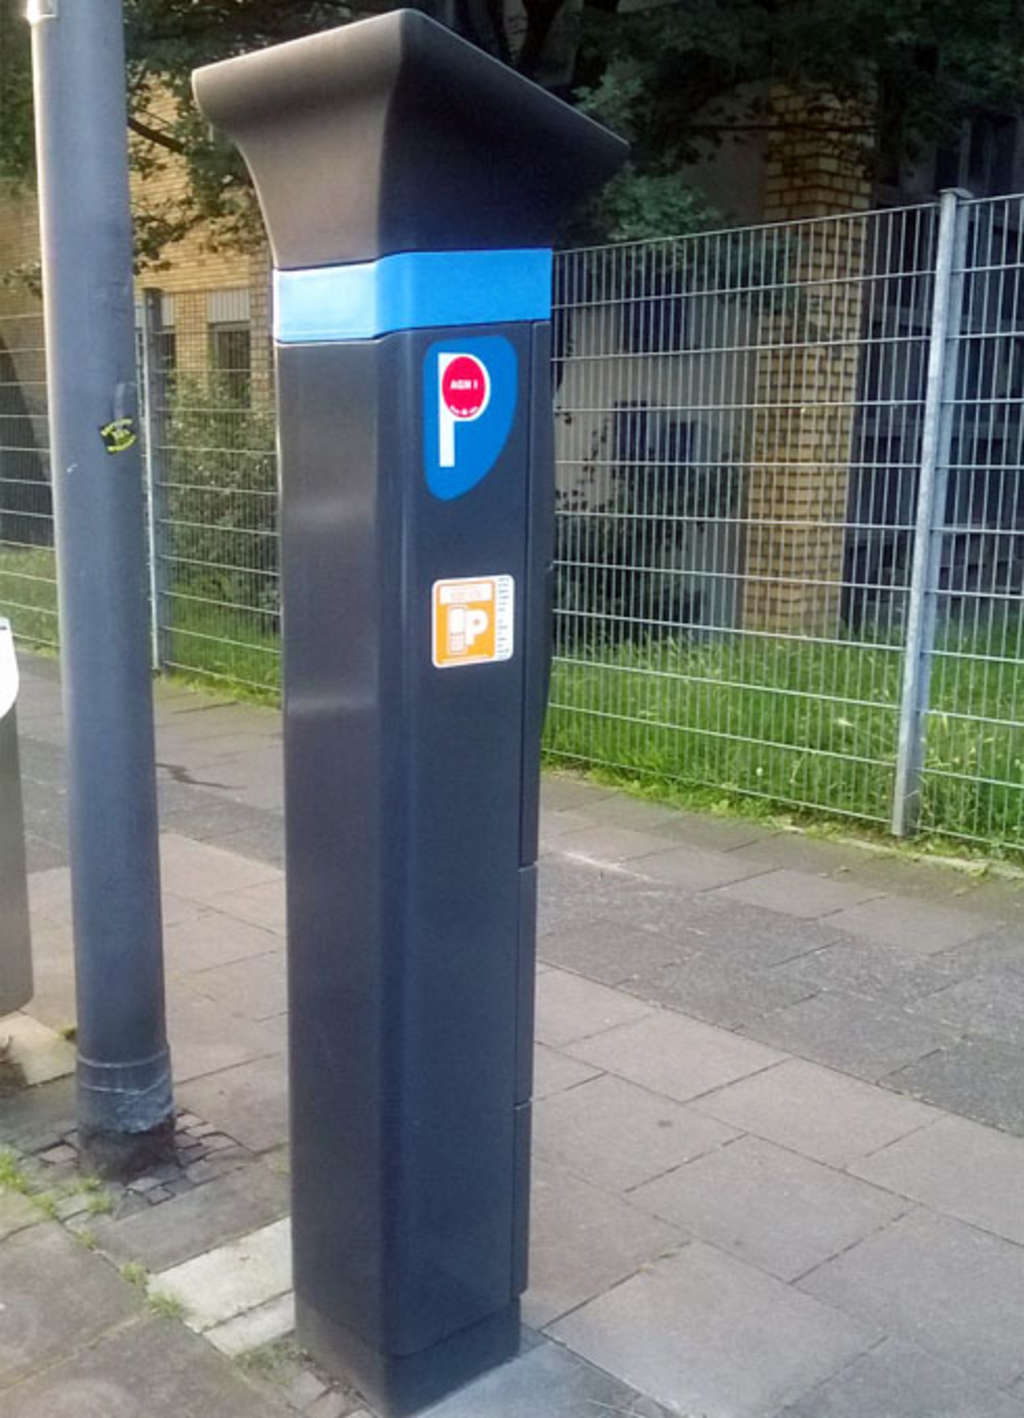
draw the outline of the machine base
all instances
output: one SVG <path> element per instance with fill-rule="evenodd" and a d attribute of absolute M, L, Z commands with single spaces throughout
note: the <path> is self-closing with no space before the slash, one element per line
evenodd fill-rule
<path fill-rule="evenodd" d="M 385 1354 L 370 1348 L 363 1340 L 310 1307 L 296 1295 L 296 1332 L 299 1343 L 329 1372 L 352 1383 L 384 1418 L 403 1418 L 434 1403 L 490 1369 L 518 1355 L 520 1343 L 520 1305 L 518 1298 L 500 1311 L 422 1351 L 407 1355 Z"/>

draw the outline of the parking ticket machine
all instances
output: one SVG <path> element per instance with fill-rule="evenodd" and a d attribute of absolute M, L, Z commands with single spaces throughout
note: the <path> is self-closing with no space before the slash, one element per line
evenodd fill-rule
<path fill-rule="evenodd" d="M 401 10 L 208 67 L 194 75 L 199 108 L 240 146 L 259 194 L 273 252 L 280 455 L 294 1266 L 299 1340 L 329 1367 L 346 1372 L 384 1412 L 408 1413 L 516 1352 L 526 1271 L 540 734 L 547 686 L 554 494 L 550 367 L 551 243 L 558 220 L 625 160 L 622 141 L 417 11 Z"/>

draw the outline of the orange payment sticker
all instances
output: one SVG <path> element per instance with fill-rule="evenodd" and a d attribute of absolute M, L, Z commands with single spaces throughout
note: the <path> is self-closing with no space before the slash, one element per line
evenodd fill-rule
<path fill-rule="evenodd" d="M 503 661 L 511 658 L 514 650 L 514 578 L 507 574 L 435 581 L 432 591 L 432 660 L 436 668 L 451 668 L 467 665 Z"/>

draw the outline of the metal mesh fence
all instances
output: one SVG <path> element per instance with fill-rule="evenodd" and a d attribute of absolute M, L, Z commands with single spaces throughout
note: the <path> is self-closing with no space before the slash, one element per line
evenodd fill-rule
<path fill-rule="evenodd" d="M 935 254 L 936 211 L 922 207 L 564 254 L 558 268 L 556 409 L 558 520 L 556 659 L 549 723 L 550 749 L 561 758 L 883 821 L 889 816 L 896 759 L 902 647 Z"/>
<path fill-rule="evenodd" d="M 276 458 L 267 294 L 239 288 L 214 292 L 186 291 L 148 300 L 143 304 L 142 342 L 146 357 L 144 369 L 146 452 L 152 503 L 156 651 L 165 668 L 262 689 L 275 689 L 279 676 L 279 617 Z"/>
<path fill-rule="evenodd" d="M 555 660 L 547 732 L 548 753 L 560 762 L 603 767 L 634 779 L 742 794 L 887 824 L 1024 847 L 1024 730 L 1021 726 L 1024 346 L 1022 198 L 972 203 L 949 193 L 939 204 L 562 253 L 556 259 L 554 301 L 557 519 Z M 280 676 L 276 469 L 268 288 L 145 292 L 137 317 L 151 539 L 154 663 L 168 669 L 273 692 Z M 24 640 L 53 645 L 56 627 L 41 328 L 37 302 L 0 297 L 0 605 Z"/>
<path fill-rule="evenodd" d="M 51 648 L 57 644 L 57 608 L 47 431 L 45 361 L 42 317 L 37 301 L 14 285 L 10 291 L 0 291 L 0 612 L 10 617 L 20 638 Z"/>

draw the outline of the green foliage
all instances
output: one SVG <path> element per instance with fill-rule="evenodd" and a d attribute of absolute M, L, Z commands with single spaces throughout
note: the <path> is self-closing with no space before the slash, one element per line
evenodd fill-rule
<path fill-rule="evenodd" d="M 895 758 L 902 651 L 898 643 L 807 642 L 727 634 L 704 642 L 679 638 L 581 649 L 555 663 L 546 728 L 546 750 L 555 763 L 597 768 L 614 781 L 643 782 L 655 797 L 713 793 L 716 800 L 757 796 L 773 808 L 797 806 L 886 824 L 890 812 Z M 985 841 L 1003 852 L 1024 853 L 1024 727 L 1017 727 L 1024 690 L 1024 663 L 973 660 L 969 685 L 962 674 L 962 660 L 938 659 L 933 675 L 922 804 L 924 831 Z M 985 655 L 1010 632 L 994 626 L 974 632 L 951 633 L 948 645 L 963 655 Z"/>
<path fill-rule="evenodd" d="M 22 1169 L 17 1155 L 11 1148 L 4 1147 L 0 1149 L 0 1192 L 7 1191 L 25 1195 L 29 1193 L 31 1188 L 28 1176 Z"/>
<path fill-rule="evenodd" d="M 138 1261 L 128 1261 L 121 1265 L 119 1272 L 121 1276 L 125 1281 L 139 1289 L 145 1290 L 148 1283 L 148 1269 Z"/>
<path fill-rule="evenodd" d="M 58 624 L 55 552 L 50 548 L 31 548 L 10 547 L 0 542 L 0 612 L 9 618 L 19 643 L 50 649 L 56 649 Z"/>
<path fill-rule="evenodd" d="M 726 225 L 726 217 L 710 204 L 684 173 L 670 170 L 643 171 L 631 162 L 608 183 L 604 190 L 582 211 L 575 215 L 565 234 L 568 245 L 595 239 L 617 243 L 653 239 L 668 235 L 681 236 Z"/>
<path fill-rule="evenodd" d="M 869 162 L 917 154 L 925 144 L 956 134 L 962 119 L 985 108 L 1016 116 L 1024 96 L 1024 9 L 1001 0 L 977 0 L 970 5 L 909 0 L 684 0 L 635 8 L 607 0 L 530 0 L 522 17 L 501 27 L 488 0 L 424 0 L 424 6 L 493 54 L 557 89 L 631 140 L 634 164 L 570 229 L 596 239 L 617 240 L 698 230 L 711 216 L 682 169 L 726 143 L 746 144 L 779 129 L 766 94 L 771 84 L 785 84 L 809 97 L 801 123 L 823 141 L 854 142 Z M 168 245 L 202 221 L 213 243 L 243 248 L 259 235 L 259 220 L 240 158 L 230 145 L 210 133 L 191 102 L 190 73 L 198 66 L 345 22 L 361 13 L 345 0 L 125 0 L 129 107 L 135 168 L 148 178 L 177 158 L 186 162 L 191 186 L 185 201 L 155 201 L 145 185 L 135 221 L 139 264 L 160 268 Z M 20 16 L 21 0 L 0 0 L 0 176 L 21 180 L 32 174 L 32 147 L 28 29 Z M 854 105 L 839 113 L 834 100 Z"/>
<path fill-rule="evenodd" d="M 278 611 L 277 572 L 277 497 L 274 411 L 270 404 L 250 406 L 248 395 L 233 375 L 214 371 L 203 377 L 174 376 L 164 424 L 164 490 L 167 544 L 163 549 L 173 568 L 171 592 L 219 603 L 226 610 L 249 610 L 265 615 L 269 629 L 274 629 Z"/>
<path fill-rule="evenodd" d="M 31 96 L 31 69 L 29 28 L 19 12 L 20 8 L 13 0 L 0 0 L 0 179 L 21 180 L 31 169 L 33 158 L 33 138 Z"/>
<path fill-rule="evenodd" d="M 782 6 L 771 0 L 690 0 L 629 10 L 586 6 L 580 69 L 584 77 L 580 97 L 585 109 L 631 138 L 640 170 L 656 170 L 700 157 L 719 144 L 771 132 L 778 121 L 769 104 L 765 87 L 778 83 L 807 94 L 810 106 L 799 123 L 833 138 L 874 139 L 879 122 L 902 151 L 912 155 L 923 143 L 954 133 L 961 119 L 985 107 L 1016 114 L 1024 94 L 1024 12 L 999 0 L 983 0 L 968 6 L 942 0 L 926 5 L 907 0 L 799 0 Z M 863 119 L 836 116 L 835 99 L 860 107 Z"/>
<path fill-rule="evenodd" d="M 151 1291 L 147 1298 L 147 1306 L 152 1313 L 162 1317 L 184 1320 L 188 1313 L 187 1308 L 179 1298 L 165 1292 Z"/>

